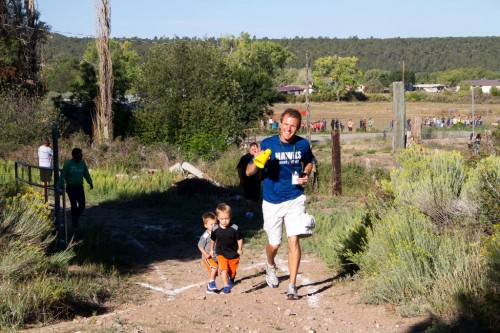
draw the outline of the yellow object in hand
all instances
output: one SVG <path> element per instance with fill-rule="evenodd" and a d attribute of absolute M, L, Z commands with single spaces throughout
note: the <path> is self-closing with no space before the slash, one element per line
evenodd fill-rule
<path fill-rule="evenodd" d="M 265 151 L 256 157 L 254 159 L 254 163 L 257 167 L 263 169 L 268 160 L 271 154 L 271 149 L 266 149 Z"/>

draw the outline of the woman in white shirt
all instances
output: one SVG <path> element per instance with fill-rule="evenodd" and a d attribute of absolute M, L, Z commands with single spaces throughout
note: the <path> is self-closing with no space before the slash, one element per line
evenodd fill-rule
<path fill-rule="evenodd" d="M 42 141 L 43 143 L 38 149 L 38 153 L 40 172 L 40 178 L 43 185 L 43 191 L 46 202 L 48 197 L 48 187 L 50 183 L 52 176 L 52 161 L 53 151 L 49 139 L 45 136 Z"/>

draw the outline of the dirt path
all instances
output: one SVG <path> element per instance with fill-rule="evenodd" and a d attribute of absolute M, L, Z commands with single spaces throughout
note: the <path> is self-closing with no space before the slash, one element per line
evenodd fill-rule
<path fill-rule="evenodd" d="M 57 332 L 61 333 L 82 332 L 279 332 L 421 332 L 423 318 L 401 318 L 396 315 L 387 306 L 371 306 L 358 303 L 357 282 L 347 282 L 339 280 L 314 257 L 308 256 L 303 258 L 298 282 L 300 299 L 296 301 L 287 301 L 284 294 L 287 276 L 286 262 L 281 256 L 278 262 L 281 285 L 276 289 L 269 288 L 265 283 L 263 272 L 263 256 L 255 256 L 245 253 L 233 292 L 229 295 L 205 293 L 206 279 L 197 260 L 184 262 L 169 260 L 153 264 L 142 274 L 134 277 L 129 292 L 133 291 L 140 300 L 134 304 L 124 304 L 114 311 L 105 315 L 88 318 L 82 318 L 48 327 L 32 330 L 32 332 Z"/>
<path fill-rule="evenodd" d="M 285 298 L 288 275 L 286 257 L 287 247 L 281 249 L 277 259 L 278 273 L 281 282 L 279 288 L 273 289 L 266 285 L 264 273 L 264 253 L 260 250 L 244 249 L 235 287 L 230 295 L 206 294 L 207 275 L 201 265 L 196 247 L 197 239 L 202 231 L 198 217 L 194 223 L 191 217 L 175 215 L 176 209 L 136 209 L 133 204 L 124 206 L 115 204 L 92 207 L 85 212 L 84 218 L 99 223 L 107 223 L 113 231 L 113 237 L 120 237 L 129 247 L 137 261 L 142 263 L 141 268 L 123 283 L 122 297 L 126 302 L 110 301 L 113 310 L 103 315 L 77 319 L 42 328 L 33 328 L 24 332 L 100 332 L 104 333 L 125 332 L 276 332 L 420 332 L 424 330 L 426 318 L 401 318 L 385 305 L 366 305 L 359 302 L 359 281 L 347 281 L 337 276 L 313 255 L 303 255 L 298 280 L 299 300 L 291 301 Z M 181 237 L 191 237 L 192 242 L 180 242 L 175 240 L 186 227 L 175 229 L 180 220 L 191 220 L 192 227 Z M 259 221 L 243 221 L 238 225 L 248 233 L 260 229 Z M 207 211 L 212 204 L 206 203 L 207 207 L 201 206 L 191 213 L 199 217 L 198 209 Z M 216 282 L 221 287 L 220 279 Z"/>

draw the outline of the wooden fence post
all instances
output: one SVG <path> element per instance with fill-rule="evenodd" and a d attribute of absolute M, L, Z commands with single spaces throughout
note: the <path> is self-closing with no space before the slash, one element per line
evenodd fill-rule
<path fill-rule="evenodd" d="M 406 132 L 405 130 L 406 124 L 405 99 L 404 92 L 404 82 L 393 82 L 393 113 L 394 123 L 393 132 L 393 153 L 405 148 L 406 144 L 405 136 Z"/>
<path fill-rule="evenodd" d="M 332 145 L 332 194 L 335 196 L 341 196 L 342 194 L 341 169 L 341 162 L 340 139 L 340 131 L 337 129 L 331 129 Z"/>
<path fill-rule="evenodd" d="M 422 128 L 423 124 L 422 119 L 420 116 L 412 116 L 411 127 L 411 135 L 413 139 L 413 140 L 416 144 L 421 145 L 422 143 Z"/>

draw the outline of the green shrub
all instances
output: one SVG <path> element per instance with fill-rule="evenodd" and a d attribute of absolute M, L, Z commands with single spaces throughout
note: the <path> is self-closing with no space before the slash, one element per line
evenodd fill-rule
<path fill-rule="evenodd" d="M 198 168 L 208 175 L 215 181 L 227 187 L 239 187 L 239 179 L 236 167 L 240 158 L 247 152 L 236 147 L 232 147 L 220 154 L 219 158 L 213 161 L 208 161 L 204 160 L 196 161 Z"/>
<path fill-rule="evenodd" d="M 21 91 L 9 90 L 1 90 L 0 93 L 0 128 L 0 141 L 4 144 L 28 144 L 39 143 L 43 136 L 50 134 L 53 124 L 57 117 L 57 112 L 54 108 L 38 98 L 29 96 L 25 93 Z"/>
<path fill-rule="evenodd" d="M 185 147 L 188 152 L 188 156 L 192 158 L 192 157 L 196 156 L 204 158 L 213 160 L 219 157 L 221 152 L 225 151 L 228 148 L 223 136 L 216 136 L 212 134 L 208 133 L 195 133 L 189 140 L 186 144 Z"/>
<path fill-rule="evenodd" d="M 368 233 L 365 251 L 351 257 L 354 262 L 358 264 L 365 279 L 365 299 L 372 302 L 385 301 L 399 305 L 407 315 L 415 315 L 431 310 L 440 313 L 456 313 L 462 307 L 457 300 L 457 295 L 476 293 L 482 284 L 481 272 L 484 266 L 480 253 L 480 246 L 476 243 L 470 244 L 464 234 L 456 233 L 437 234 L 429 218 L 414 208 L 405 209 L 393 208 L 378 220 L 373 221 L 372 230 Z M 413 309 L 411 314 L 409 309 Z"/>
<path fill-rule="evenodd" d="M 413 91 L 415 92 L 407 92 L 405 96 L 407 101 L 417 102 L 422 100 L 423 98 L 423 93 L 421 92 L 417 92 Z"/>
<path fill-rule="evenodd" d="M 500 88 L 499 88 L 495 86 L 494 86 L 490 89 L 489 93 L 491 96 L 500 97 Z"/>
<path fill-rule="evenodd" d="M 44 322 L 71 317 L 76 314 L 89 315 L 98 310 L 101 302 L 109 293 L 110 282 L 104 283 L 104 277 L 94 273 L 90 269 L 79 272 L 74 269 L 70 272 L 68 268 L 71 260 L 75 257 L 75 248 L 70 246 L 67 250 L 53 253 L 53 242 L 55 233 L 52 213 L 47 204 L 45 204 L 40 193 L 33 193 L 29 187 L 22 187 L 27 191 L 0 202 L 0 331 L 15 331 L 29 323 Z M 93 242 L 89 244 L 96 246 L 98 239 L 109 239 L 108 234 L 94 234 Z M 95 247 L 95 251 L 104 249 Z"/>
<path fill-rule="evenodd" d="M 416 145 L 401 152 L 396 156 L 402 168 L 391 171 L 391 177 L 392 187 L 394 192 L 396 204 L 404 208 L 416 208 L 424 214 L 430 217 L 432 222 L 440 227 L 455 223 L 462 223 L 471 222 L 465 218 L 470 216 L 470 208 L 464 204 L 461 195 L 463 186 L 467 176 L 467 170 L 462 156 L 456 152 L 443 152 L 427 154 L 420 152 Z"/>
<path fill-rule="evenodd" d="M 476 167 L 470 171 L 470 179 L 467 183 L 464 191 L 468 201 L 477 209 L 477 213 L 480 222 L 491 228 L 492 225 L 500 223 L 500 156 L 490 156 L 479 161 Z"/>
<path fill-rule="evenodd" d="M 494 233 L 486 241 L 485 247 L 487 264 L 487 281 L 485 294 L 480 309 L 484 309 L 483 318 L 491 327 L 500 327 L 500 250 L 500 224 L 496 224 L 494 228 Z"/>
<path fill-rule="evenodd" d="M 368 170 L 354 161 L 350 161 L 350 162 L 342 164 L 341 168 L 342 196 L 360 196 L 365 197 L 376 185 L 376 183 L 382 179 L 388 178 L 388 172 L 381 168 L 375 167 Z M 317 186 L 312 183 L 312 181 L 308 183 L 305 189 L 307 194 L 311 194 L 313 193 L 325 195 L 331 195 L 332 183 L 332 167 L 331 163 L 326 163 L 322 162 L 317 164 L 318 181 L 319 185 Z"/>
<path fill-rule="evenodd" d="M 390 94 L 367 94 L 368 101 L 371 102 L 388 102 L 392 101 L 392 95 Z"/>
<path fill-rule="evenodd" d="M 424 127 L 422 131 L 422 139 L 430 139 L 434 138 L 434 131 L 435 131 L 434 127 Z"/>
<path fill-rule="evenodd" d="M 327 214 L 312 213 L 316 218 L 316 227 L 314 231 L 314 242 L 303 242 L 304 250 L 313 252 L 319 256 L 329 267 L 338 272 L 347 272 L 351 273 L 357 270 L 357 266 L 350 258 L 362 250 L 362 244 L 365 243 L 367 222 L 365 210 L 360 208 L 352 208 L 337 211 Z"/>
<path fill-rule="evenodd" d="M 496 236 L 487 237 L 486 247 L 481 240 L 485 228 L 477 228 L 479 207 L 490 224 L 498 218 L 498 200 L 493 189 L 498 188 L 498 161 L 494 156 L 481 160 L 476 169 L 470 171 L 466 168 L 464 159 L 456 152 L 444 152 L 424 154 L 414 146 L 398 154 L 397 158 L 401 168 L 391 172 L 391 182 L 382 182 L 382 191 L 372 198 L 369 204 L 371 226 L 368 230 L 363 249 L 349 258 L 359 266 L 366 286 L 364 295 L 369 302 L 388 301 L 397 305 L 401 314 L 412 315 L 430 312 L 441 314 L 462 314 L 476 318 L 489 327 L 500 321 L 491 319 L 498 307 L 498 284 L 490 282 L 498 278 L 498 254 Z"/>

